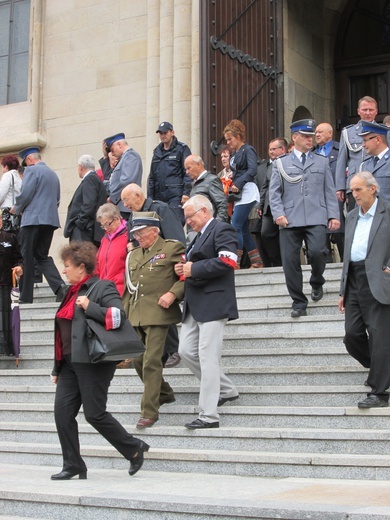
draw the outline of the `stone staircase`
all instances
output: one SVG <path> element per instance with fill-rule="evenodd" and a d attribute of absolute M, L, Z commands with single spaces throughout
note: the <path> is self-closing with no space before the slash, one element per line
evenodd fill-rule
<path fill-rule="evenodd" d="M 363 384 L 367 372 L 346 354 L 343 344 L 344 317 L 337 311 L 338 293 L 341 268 L 337 263 L 327 267 L 323 301 L 309 304 L 308 316 L 297 319 L 290 318 L 291 301 L 287 293 L 281 268 L 239 271 L 236 275 L 240 319 L 227 324 L 222 364 L 239 389 L 240 399 L 221 408 L 220 429 L 190 432 L 183 424 L 197 417 L 198 380 L 184 367 L 165 370 L 165 376 L 175 390 L 176 403 L 161 407 L 160 421 L 155 427 L 142 431 L 136 431 L 142 387 L 134 370 L 117 370 L 110 389 L 108 407 L 127 429 L 150 444 L 152 448 L 140 475 L 166 479 L 181 472 L 183 479 L 199 473 L 204 481 L 213 476 L 232 478 L 240 476 L 282 479 L 345 479 L 383 481 L 390 480 L 389 429 L 390 409 L 358 410 L 357 402 L 367 391 Z M 0 360 L 0 460 L 2 467 L 18 469 L 45 469 L 45 486 L 50 487 L 49 475 L 61 467 L 62 457 L 53 419 L 54 386 L 50 382 L 53 348 L 53 318 L 57 306 L 50 291 L 44 284 L 36 288 L 35 304 L 22 307 L 22 352 L 19 368 L 10 360 Z M 92 476 L 94 471 L 110 472 L 127 469 L 127 462 L 85 421 L 82 413 L 79 418 L 82 452 Z M 215 503 L 199 516 L 189 509 L 181 512 L 167 508 L 167 502 L 160 497 L 147 512 L 141 513 L 142 507 L 125 505 L 130 515 L 116 518 L 263 518 L 257 509 L 240 513 L 233 503 L 230 513 Z M 23 499 L 0 482 L 0 502 L 8 512 L 30 518 L 54 518 L 53 508 L 32 507 L 37 503 L 52 503 L 42 490 L 36 490 Z M 84 518 L 106 518 L 107 511 L 102 504 L 87 502 L 82 509 Z M 63 499 L 62 507 L 56 506 L 57 518 L 78 518 L 68 500 Z M 306 518 L 306 516 L 283 516 L 279 508 L 273 517 L 269 511 L 264 518 Z M 305 293 L 310 294 L 309 269 L 304 266 Z M 345 518 L 340 516 L 317 516 L 322 519 Z"/>

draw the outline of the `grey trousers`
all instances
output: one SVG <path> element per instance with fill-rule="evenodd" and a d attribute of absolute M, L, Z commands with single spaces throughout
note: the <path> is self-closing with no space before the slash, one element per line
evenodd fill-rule
<path fill-rule="evenodd" d="M 185 366 L 187 366 L 200 381 L 199 408 L 199 419 L 208 422 L 214 422 L 219 421 L 219 415 L 217 409 L 219 397 L 233 397 L 239 394 L 233 382 L 221 371 L 220 364 L 224 329 L 227 319 L 208 322 L 196 322 L 189 312 L 182 325 L 181 329 L 179 347 L 179 353 Z"/>

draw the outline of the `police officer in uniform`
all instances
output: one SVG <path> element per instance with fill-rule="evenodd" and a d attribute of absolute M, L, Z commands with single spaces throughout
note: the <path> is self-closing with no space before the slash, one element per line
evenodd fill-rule
<path fill-rule="evenodd" d="M 384 124 L 364 122 L 362 126 L 362 131 L 360 134 L 363 140 L 363 146 L 366 152 L 369 156 L 366 160 L 361 163 L 359 171 L 368 171 L 373 174 L 380 188 L 379 196 L 386 200 L 390 200 L 390 152 L 387 141 L 388 132 L 390 131 L 389 127 Z"/>
<path fill-rule="evenodd" d="M 358 101 L 357 113 L 360 117 L 358 124 L 346 126 L 342 131 L 340 140 L 339 153 L 336 166 L 336 188 L 338 200 L 341 202 L 347 201 L 348 206 L 347 208 L 350 212 L 355 206 L 355 202 L 350 189 L 350 181 L 354 174 L 359 171 L 360 164 L 368 157 L 364 149 L 361 135 L 363 122 L 373 122 L 378 112 L 378 108 L 376 100 L 369 96 L 365 96 Z"/>
<path fill-rule="evenodd" d="M 332 176 L 327 158 L 312 152 L 315 121 L 308 119 L 294 122 L 290 127 L 294 146 L 290 154 L 282 156 L 274 161 L 270 187 L 270 202 L 272 215 L 280 228 L 280 241 L 282 260 L 288 291 L 293 301 L 291 317 L 305 316 L 308 300 L 303 291 L 303 280 L 300 262 L 300 252 L 303 240 L 307 246 L 309 262 L 312 268 L 310 283 L 312 287 L 311 296 L 312 301 L 319 301 L 323 295 L 323 285 L 325 281 L 323 274 L 326 264 L 326 228 L 334 232 L 340 226 L 338 205 Z"/>
<path fill-rule="evenodd" d="M 162 377 L 163 366 L 162 359 L 168 329 L 170 325 L 181 321 L 181 310 L 179 304 L 184 294 L 184 281 L 180 281 L 174 270 L 175 264 L 182 262 L 185 249 L 181 242 L 173 240 L 164 240 L 159 235 L 159 217 L 155 212 L 133 213 L 132 236 L 137 240 L 140 246 L 132 251 L 126 268 L 128 272 L 126 288 L 123 298 L 124 307 L 127 312 L 129 320 L 145 344 L 146 349 L 144 354 L 133 360 L 134 367 L 144 384 L 144 390 L 141 403 L 141 417 L 137 424 L 137 428 L 144 428 L 153 426 L 159 417 L 159 408 L 162 404 L 175 402 L 175 398 L 171 387 Z"/>
<path fill-rule="evenodd" d="M 165 121 L 160 123 L 156 131 L 159 135 L 160 139 L 160 144 L 154 149 L 148 181 L 147 196 L 154 200 L 166 202 L 176 214 L 184 226 L 185 223 L 182 206 L 189 197 L 192 186 L 192 182 L 186 173 L 184 161 L 191 153 L 190 149 L 185 143 L 178 141 L 174 131 L 173 126 L 170 122 Z"/>

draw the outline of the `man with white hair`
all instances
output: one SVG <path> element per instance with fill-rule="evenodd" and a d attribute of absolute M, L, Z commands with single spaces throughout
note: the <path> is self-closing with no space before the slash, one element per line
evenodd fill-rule
<path fill-rule="evenodd" d="M 96 174 L 94 158 L 90 155 L 82 155 L 78 161 L 78 175 L 82 179 L 74 194 L 68 207 L 67 215 L 64 230 L 64 237 L 69 239 L 70 242 L 75 241 L 88 241 L 92 242 L 98 247 L 104 234 L 104 231 L 96 220 L 96 213 L 99 207 L 106 202 L 107 195 L 103 183 Z"/>
<path fill-rule="evenodd" d="M 202 195 L 194 195 L 183 206 L 186 221 L 197 234 L 187 250 L 185 260 L 175 266 L 176 274 L 185 280 L 185 293 L 183 316 L 179 347 L 179 353 L 184 363 L 200 381 L 199 408 L 198 418 L 184 426 L 189 429 L 219 428 L 219 416 L 217 407 L 239 398 L 238 392 L 235 386 L 223 372 L 220 365 L 224 329 L 227 321 L 237 319 L 238 315 L 234 277 L 234 270 L 237 266 L 237 250 L 238 240 L 236 230 L 230 225 L 213 218 L 214 209 L 210 200 Z"/>
<path fill-rule="evenodd" d="M 389 235 L 390 217 L 390 203 L 378 196 L 380 189 L 378 182 L 369 171 L 355 173 L 350 183 L 351 192 L 356 201 L 357 207 L 348 214 L 346 220 L 345 247 L 344 261 L 340 291 L 339 310 L 345 313 L 345 332 L 344 343 L 349 354 L 364 367 L 369 369 L 366 385 L 372 388 L 366 398 L 358 403 L 358 408 L 388 407 L 390 379 L 390 243 Z"/>

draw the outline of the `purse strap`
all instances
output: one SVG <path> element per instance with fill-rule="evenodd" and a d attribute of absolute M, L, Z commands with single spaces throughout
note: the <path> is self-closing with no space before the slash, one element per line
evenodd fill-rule
<path fill-rule="evenodd" d="M 15 204 L 15 195 L 14 186 L 15 182 L 13 173 L 11 173 L 12 192 L 12 206 L 16 205 Z"/>
<path fill-rule="evenodd" d="M 101 280 L 97 280 L 88 290 L 85 294 L 86 297 L 88 297 L 91 293 L 94 288 Z"/>

